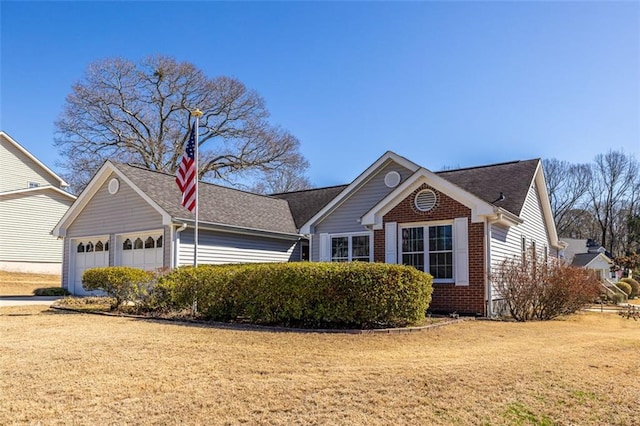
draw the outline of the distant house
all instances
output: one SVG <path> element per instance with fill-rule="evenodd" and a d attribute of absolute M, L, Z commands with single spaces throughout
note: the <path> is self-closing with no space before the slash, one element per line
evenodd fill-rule
<path fill-rule="evenodd" d="M 0 130 L 0 269 L 10 271 L 61 274 L 62 241 L 51 235 L 51 231 L 76 198 L 65 190 L 68 184 L 7 134 Z"/>
<path fill-rule="evenodd" d="M 565 262 L 570 265 L 593 270 L 601 282 L 615 282 L 616 278 L 611 269 L 614 263 L 612 259 L 607 254 L 606 250 L 601 246 L 597 244 L 592 240 L 586 239 L 560 238 L 568 246 L 562 251 L 562 256 Z"/>
<path fill-rule="evenodd" d="M 557 240 L 540 160 L 520 161 L 434 173 L 392 152 L 387 152 L 348 185 L 264 196 L 209 184 L 200 185 L 200 214 L 199 263 L 277 262 L 305 260 L 335 262 L 361 261 L 370 262 L 404 263 L 430 273 L 435 277 L 432 310 L 488 316 L 500 309 L 501 300 L 490 281 L 489 269 L 501 261 L 534 250 L 541 256 L 556 257 L 564 246 Z M 193 263 L 194 241 L 194 215 L 180 205 L 180 194 L 173 176 L 129 165 L 106 162 L 54 229 L 54 234 L 64 238 L 63 286 L 76 294 L 87 294 L 81 283 L 82 272 L 88 267 L 108 265 L 128 265 L 146 268 L 170 268 Z"/>

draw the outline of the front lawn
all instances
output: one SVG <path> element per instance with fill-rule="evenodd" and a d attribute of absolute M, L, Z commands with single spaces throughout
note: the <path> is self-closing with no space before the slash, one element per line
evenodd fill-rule
<path fill-rule="evenodd" d="M 374 425 L 403 424 L 470 425 L 533 424 L 630 425 L 637 421 L 640 386 L 637 371 L 640 349 L 640 323 L 609 313 L 581 313 L 562 320 L 529 323 L 469 321 L 427 331 L 397 334 L 359 335 L 228 330 L 167 322 L 50 311 L 41 307 L 0 308 L 0 424 L 359 424 Z"/>
<path fill-rule="evenodd" d="M 61 287 L 61 279 L 60 275 L 37 274 L 8 272 L 0 270 L 0 296 L 5 295 L 33 295 L 34 290 L 39 288 L 56 287 Z"/>

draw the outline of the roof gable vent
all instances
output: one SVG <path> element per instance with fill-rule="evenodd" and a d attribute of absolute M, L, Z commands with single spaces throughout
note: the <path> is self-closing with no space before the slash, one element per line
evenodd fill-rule
<path fill-rule="evenodd" d="M 437 197 L 434 191 L 430 189 L 423 189 L 416 194 L 414 202 L 417 209 L 422 212 L 427 212 L 433 209 L 437 202 Z"/>
<path fill-rule="evenodd" d="M 385 185 L 390 188 L 394 188 L 400 184 L 401 178 L 400 174 L 396 171 L 390 171 L 385 175 L 384 180 Z"/>

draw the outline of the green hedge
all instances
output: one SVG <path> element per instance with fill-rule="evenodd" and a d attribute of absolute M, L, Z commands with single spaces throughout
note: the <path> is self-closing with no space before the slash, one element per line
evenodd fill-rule
<path fill-rule="evenodd" d="M 623 281 L 619 281 L 619 282 L 615 284 L 618 288 L 624 292 L 627 296 L 630 296 L 632 292 L 632 286 L 628 283 Z"/>
<path fill-rule="evenodd" d="M 102 290 L 115 299 L 112 309 L 116 309 L 124 303 L 129 301 L 135 302 L 144 297 L 146 297 L 151 288 L 150 284 L 154 278 L 154 274 L 137 268 L 120 266 L 118 267 L 104 267 L 88 269 L 83 273 L 82 280 L 83 287 L 87 290 Z"/>
<path fill-rule="evenodd" d="M 631 278 L 621 278 L 619 282 L 623 282 L 627 284 L 631 287 L 631 292 L 628 296 L 632 298 L 638 297 L 638 296 L 640 292 L 640 285 L 635 279 Z"/>
<path fill-rule="evenodd" d="M 207 319 L 227 321 L 243 318 L 252 323 L 310 327 L 355 327 L 364 328 L 394 326 L 405 326 L 423 321 L 431 299 L 432 287 L 432 277 L 411 267 L 378 263 L 321 263 L 299 262 L 301 263 L 227 265 L 178 268 L 162 278 L 155 289 L 165 297 L 157 299 L 158 305 L 170 306 L 174 309 L 190 309 L 196 299 L 199 316 Z"/>

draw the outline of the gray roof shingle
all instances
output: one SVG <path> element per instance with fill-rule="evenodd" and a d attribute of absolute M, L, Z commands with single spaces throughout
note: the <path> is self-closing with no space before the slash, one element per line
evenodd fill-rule
<path fill-rule="evenodd" d="M 208 183 L 201 182 L 199 186 L 199 221 L 204 223 L 217 224 L 279 233 L 296 234 L 297 230 L 287 201 L 279 198 L 255 194 Z M 120 163 L 113 163 L 115 167 L 123 173 L 143 192 L 155 202 L 173 218 L 177 219 L 194 220 L 194 214 L 181 205 L 181 193 L 175 182 L 175 176 L 131 165 Z"/>
<path fill-rule="evenodd" d="M 475 167 L 437 172 L 437 175 L 453 183 L 489 203 L 503 208 L 516 215 L 520 215 L 523 206 L 530 186 L 533 181 L 540 159 L 531 159 L 533 160 L 518 161 Z M 501 201 L 497 201 L 501 192 L 505 198 Z"/>
<path fill-rule="evenodd" d="M 283 193 L 272 194 L 272 196 L 283 199 L 288 201 L 296 225 L 299 229 L 305 223 L 349 185 L 334 186 Z"/>
<path fill-rule="evenodd" d="M 571 264 L 573 266 L 585 267 L 588 264 L 600 254 L 598 253 L 580 253 L 575 255 Z"/>

